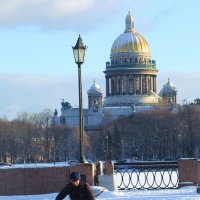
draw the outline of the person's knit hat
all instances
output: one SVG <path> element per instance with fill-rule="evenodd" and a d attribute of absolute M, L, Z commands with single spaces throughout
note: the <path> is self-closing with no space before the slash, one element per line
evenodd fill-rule
<path fill-rule="evenodd" d="M 80 173 L 77 171 L 75 171 L 71 173 L 70 176 L 70 180 L 77 181 L 75 180 L 80 180 L 81 176 L 80 178 Z"/>

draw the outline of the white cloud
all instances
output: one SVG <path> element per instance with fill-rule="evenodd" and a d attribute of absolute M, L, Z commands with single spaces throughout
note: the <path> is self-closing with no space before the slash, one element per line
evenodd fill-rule
<path fill-rule="evenodd" d="M 16 117 L 18 113 L 23 111 L 32 112 L 37 112 L 41 111 L 46 108 L 49 108 L 53 110 L 56 108 L 60 111 L 60 104 L 63 98 L 64 98 L 68 95 L 73 97 L 73 89 L 67 91 L 67 85 L 71 84 L 74 80 L 70 77 L 66 78 L 57 76 L 25 74 L 0 74 L 0 81 L 1 83 L 0 88 L 1 94 L 2 92 L 0 107 L 0 116 L 6 116 L 10 119 Z"/>
<path fill-rule="evenodd" d="M 150 9 L 156 15 L 151 19 L 147 19 L 140 22 L 143 30 L 149 29 L 152 24 L 157 23 L 159 15 L 159 22 L 162 17 L 171 12 L 170 7 L 172 3 L 166 3 L 162 6 L 165 7 L 157 14 L 156 6 L 150 6 L 150 7 L 146 4 L 146 0 L 125 0 L 121 1 L 117 0 L 0 0 L 0 28 L 8 27 L 25 26 L 35 26 L 39 27 L 43 29 L 51 29 L 86 30 L 93 30 L 101 24 L 105 23 L 110 20 L 113 23 L 118 23 L 114 20 L 123 12 L 124 17 L 129 10 L 133 12 L 133 14 L 144 12 Z M 152 0 L 151 5 L 155 4 L 157 0 Z"/>
<path fill-rule="evenodd" d="M 33 10 L 37 13 L 36 14 L 41 12 L 43 8 L 44 13 L 49 12 L 50 15 L 53 14 L 57 13 L 58 16 L 63 14 L 68 14 L 74 12 L 79 12 L 88 8 L 92 6 L 94 2 L 93 0 L 72 0 L 74 1 L 68 0 L 28 0 L 30 1 L 24 0 L 1 0 L 0 2 L 1 6 L 0 11 L 1 14 L 6 14 L 11 15 L 12 12 L 17 13 L 19 13 L 19 11 L 25 12 L 27 11 L 22 9 L 27 8 L 27 10 Z M 51 13 L 53 11 L 56 13 Z"/>
<path fill-rule="evenodd" d="M 73 105 L 78 105 L 78 83 L 77 76 L 70 75 L 68 76 L 62 76 L 30 74 L 0 74 L 0 89 L 1 93 L 0 112 L 0 117 L 7 116 L 8 119 L 12 119 L 16 117 L 20 112 L 39 112 L 46 108 L 48 108 L 52 110 L 57 109 L 60 114 L 60 112 L 62 99 L 69 102 Z M 87 91 L 93 83 L 93 77 L 87 76 L 89 77 L 84 77 L 83 84 L 83 101 L 84 107 L 87 107 Z"/>
<path fill-rule="evenodd" d="M 103 19 L 105 20 L 106 18 L 115 7 L 116 0 L 54 0 L 8 0 L 0 0 L 0 27 L 10 26 L 29 25 L 39 26 L 43 28 L 69 28 L 74 26 L 78 28 L 79 27 L 84 27 L 88 26 L 91 22 L 97 24 Z"/>
<path fill-rule="evenodd" d="M 0 3 L 0 21 L 1 25 L 22 25 L 26 24 L 33 25 L 37 25 L 44 26 L 48 24 L 53 23 L 56 21 L 63 20 L 62 17 L 63 17 L 67 20 L 65 21 L 69 20 L 70 15 L 79 13 L 89 8 L 94 4 L 93 0 L 72 0 L 74 1 L 68 0 L 25 0 L 1 0 Z"/>

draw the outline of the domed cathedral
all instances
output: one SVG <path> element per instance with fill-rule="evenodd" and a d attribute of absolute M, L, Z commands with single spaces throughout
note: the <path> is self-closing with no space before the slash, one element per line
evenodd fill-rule
<path fill-rule="evenodd" d="M 151 54 L 149 46 L 146 40 L 140 34 L 136 32 L 134 25 L 134 20 L 133 16 L 129 12 L 125 20 L 125 32 L 119 35 L 112 45 L 110 57 L 110 62 L 106 63 L 105 77 L 106 81 L 106 95 L 105 99 L 104 106 L 126 106 L 146 104 L 157 104 L 161 98 L 155 93 L 157 92 L 156 85 L 157 69 L 155 60 L 151 60 Z"/>
<path fill-rule="evenodd" d="M 163 102 L 163 105 L 167 106 L 176 107 L 177 103 L 177 90 L 173 83 L 170 80 L 169 78 L 167 83 L 163 85 L 163 87 L 160 92 L 159 94 L 162 98 Z"/>
<path fill-rule="evenodd" d="M 134 18 L 129 12 L 125 20 L 125 31 L 116 38 L 111 48 L 110 61 L 106 63 L 106 70 L 104 71 L 106 82 L 106 90 L 105 99 L 103 103 L 103 94 L 100 87 L 95 80 L 87 92 L 88 96 L 88 108 L 83 110 L 84 116 L 84 128 L 88 131 L 98 130 L 98 126 L 107 120 L 115 119 L 122 115 L 129 115 L 135 112 L 153 107 L 153 106 L 162 104 L 167 105 L 172 102 L 176 106 L 176 96 L 177 92 L 176 89 L 170 81 L 164 86 L 159 95 L 157 95 L 157 85 L 156 80 L 158 71 L 156 67 L 156 61 L 151 59 L 151 54 L 149 46 L 143 36 L 136 32 L 134 25 Z M 76 127 L 79 123 L 79 108 L 73 108 L 70 103 L 63 101 L 61 111 L 61 122 L 71 127 Z"/>

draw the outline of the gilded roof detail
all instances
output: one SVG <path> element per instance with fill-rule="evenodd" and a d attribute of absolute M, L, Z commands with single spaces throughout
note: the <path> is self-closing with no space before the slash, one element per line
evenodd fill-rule
<path fill-rule="evenodd" d="M 126 24 L 125 28 L 125 32 L 123 33 L 119 36 L 117 38 L 114 42 L 111 49 L 111 55 L 112 53 L 131 52 L 150 52 L 150 49 L 148 44 L 146 40 L 140 34 L 135 31 L 134 24 L 134 20 L 132 15 L 131 17 L 130 11 L 126 17 L 126 21 L 125 19 Z"/>

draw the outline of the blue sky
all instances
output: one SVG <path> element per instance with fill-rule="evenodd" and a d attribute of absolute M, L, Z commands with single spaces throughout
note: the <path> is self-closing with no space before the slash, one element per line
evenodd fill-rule
<path fill-rule="evenodd" d="M 82 67 L 83 91 L 83 99 L 84 107 L 87 107 L 87 91 L 93 82 L 94 77 L 104 92 L 105 84 L 103 70 L 105 70 L 105 62 L 109 60 L 111 47 L 114 41 L 125 30 L 125 18 L 129 10 L 134 17 L 136 31 L 142 35 L 148 42 L 151 50 L 152 58 L 156 60 L 158 70 L 157 85 L 158 93 L 169 77 L 178 89 L 178 103 L 182 104 L 183 98 L 190 102 L 196 98 L 200 98 L 199 88 L 200 84 L 200 69 L 198 60 L 200 57 L 200 25 L 199 21 L 200 17 L 200 1 L 196 0 L 170 0 L 166 1 L 154 0 L 42 0 L 0 0 L 0 89 L 1 93 L 0 108 L 0 116 L 15 117 L 17 113 L 25 111 L 32 112 L 39 112 L 46 108 L 57 109 L 60 115 L 60 104 L 63 98 L 74 106 L 78 104 L 78 92 L 77 67 L 74 60 L 71 46 L 75 45 L 78 35 L 81 34 L 84 42 L 88 47 L 85 62 Z"/>

